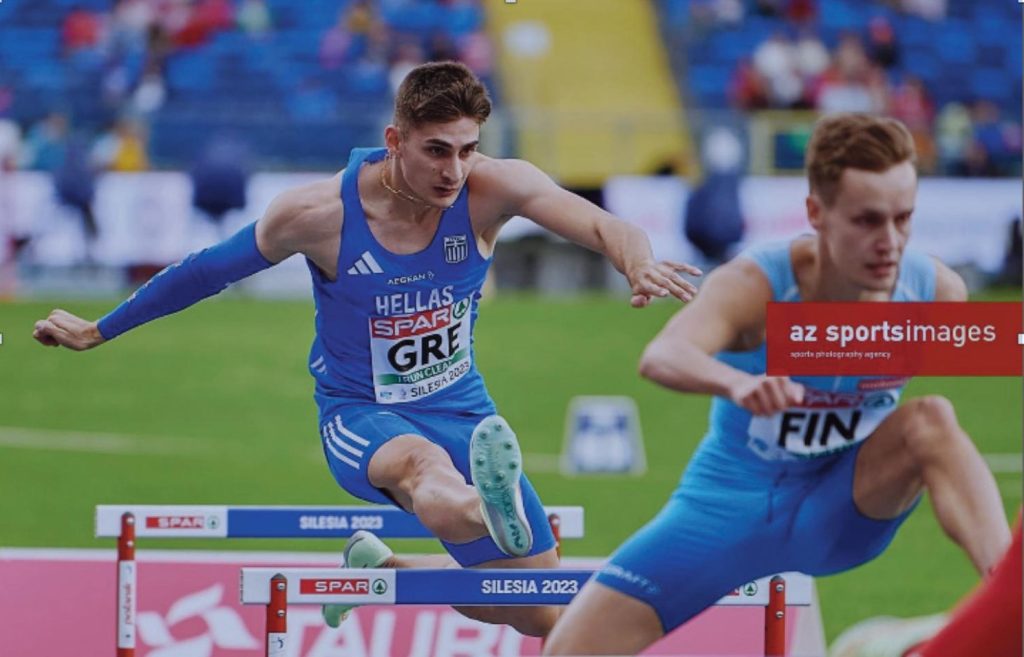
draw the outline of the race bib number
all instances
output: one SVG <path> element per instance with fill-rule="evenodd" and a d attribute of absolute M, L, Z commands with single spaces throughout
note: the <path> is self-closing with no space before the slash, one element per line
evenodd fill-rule
<path fill-rule="evenodd" d="M 450 304 L 409 314 L 389 316 L 372 316 L 369 320 L 371 354 L 375 395 L 379 403 L 388 404 L 410 402 L 433 394 L 451 385 L 471 370 L 471 298 L 466 298 Z"/>
<path fill-rule="evenodd" d="M 900 390 L 890 390 L 870 392 L 825 392 L 807 388 L 803 404 L 768 417 L 754 416 L 749 425 L 749 447 L 766 459 L 784 459 L 817 457 L 847 449 L 867 438 L 898 405 Z"/>

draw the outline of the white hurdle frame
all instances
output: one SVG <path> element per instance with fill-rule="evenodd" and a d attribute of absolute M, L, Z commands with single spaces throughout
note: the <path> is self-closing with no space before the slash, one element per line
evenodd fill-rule
<path fill-rule="evenodd" d="M 241 571 L 240 593 L 242 604 L 266 605 L 266 657 L 284 656 L 287 645 L 287 604 L 310 605 L 335 604 L 370 605 L 453 605 L 468 606 L 567 605 L 595 572 L 588 570 L 515 569 L 351 569 L 295 568 L 284 569 L 244 567 Z M 812 578 L 799 572 L 758 579 L 754 593 L 727 596 L 718 601 L 717 605 L 765 607 L 764 657 L 783 657 L 786 653 L 785 619 L 787 606 L 810 606 L 813 598 Z M 787 597 L 787 580 L 794 588 Z"/>
<path fill-rule="evenodd" d="M 413 515 L 398 508 L 380 505 L 342 506 L 237 506 L 215 505 L 97 505 L 95 520 L 95 536 L 117 538 L 116 657 L 135 657 L 138 584 L 135 551 L 138 537 L 183 538 L 345 538 L 361 528 L 371 531 L 383 538 L 435 538 Z M 550 506 L 545 509 L 560 555 L 562 538 L 581 538 L 584 534 L 584 511 L 580 506 Z"/>

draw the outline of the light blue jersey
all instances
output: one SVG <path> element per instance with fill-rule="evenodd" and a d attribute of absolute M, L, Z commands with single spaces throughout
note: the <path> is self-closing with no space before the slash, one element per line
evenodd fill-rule
<path fill-rule="evenodd" d="M 793 376 L 792 380 L 805 386 L 805 399 L 801 405 L 769 417 L 756 417 L 730 400 L 720 397 L 713 398 L 709 421 L 711 439 L 729 442 L 729 448 L 741 443 L 765 460 L 795 460 L 818 457 L 847 449 L 865 439 L 897 407 L 902 390 L 908 379 L 903 377 L 837 376 Z M 792 268 L 790 251 L 792 242 L 784 241 L 751 248 L 739 255 L 755 262 L 765 274 L 772 288 L 772 302 L 800 302 L 800 294 Z M 903 254 L 898 277 L 892 297 L 892 301 L 933 301 L 935 292 L 935 264 L 929 255 L 908 248 Z M 721 352 L 716 357 L 722 362 L 742 371 L 756 375 L 766 373 L 767 349 L 763 344 L 756 349 L 740 352 Z"/>
<path fill-rule="evenodd" d="M 885 549 L 910 510 L 891 520 L 874 520 L 859 512 L 853 500 L 853 484 L 857 455 L 865 440 L 896 407 L 905 378 L 852 376 L 848 377 L 792 377 L 806 387 L 804 403 L 770 417 L 757 417 L 728 400 L 715 397 L 710 414 L 710 429 L 686 469 L 678 487 L 660 513 L 619 548 L 595 578 L 600 583 L 651 605 L 667 632 L 684 623 L 723 596 L 749 581 L 778 572 L 799 571 L 817 576 L 845 571 L 872 559 Z M 800 301 L 791 261 L 791 241 L 751 248 L 739 256 L 755 261 L 771 284 L 773 301 Z M 909 249 L 903 255 L 893 301 L 933 301 L 936 265 L 928 256 Z M 766 350 L 764 346 L 746 352 L 726 352 L 716 355 L 723 362 L 753 375 L 766 373 Z"/>

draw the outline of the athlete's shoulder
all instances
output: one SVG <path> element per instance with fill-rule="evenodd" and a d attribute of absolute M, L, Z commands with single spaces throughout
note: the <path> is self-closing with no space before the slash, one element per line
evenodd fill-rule
<path fill-rule="evenodd" d="M 332 177 L 300 185 L 284 191 L 273 199 L 264 215 L 258 222 L 258 233 L 261 249 L 265 247 L 282 257 L 299 252 L 306 252 L 310 245 L 315 245 L 319 240 L 338 235 L 343 217 L 343 207 L 340 196 L 341 173 Z"/>
<path fill-rule="evenodd" d="M 935 267 L 934 295 L 935 301 L 966 301 L 968 297 L 968 290 L 965 281 L 958 273 L 935 257 L 929 256 Z"/>
<path fill-rule="evenodd" d="M 749 246 L 739 253 L 737 258 L 755 263 L 770 276 L 777 268 L 791 268 L 793 263 L 794 251 L 802 251 L 806 241 L 799 238 L 776 240 L 757 243 Z"/>
<path fill-rule="evenodd" d="M 481 154 L 475 154 L 467 181 L 470 214 L 479 235 L 494 237 L 493 231 L 500 227 L 510 217 L 516 215 L 526 199 L 530 197 L 530 189 L 535 185 L 529 181 L 535 176 L 533 165 L 521 160 L 494 158 Z"/>
<path fill-rule="evenodd" d="M 512 193 L 519 187 L 533 183 L 540 180 L 549 180 L 547 176 L 537 167 L 528 161 L 519 159 L 494 158 L 481 154 L 476 154 L 468 180 L 472 189 L 483 188 L 490 192 L 499 192 L 504 191 Z"/>
<path fill-rule="evenodd" d="M 341 204 L 340 189 L 342 171 L 330 178 L 321 179 L 290 188 L 279 194 L 272 202 L 268 210 L 268 215 L 273 214 L 288 218 L 300 217 L 306 214 L 319 212 Z"/>
<path fill-rule="evenodd" d="M 491 157 L 482 153 L 475 153 L 473 157 L 470 179 L 489 179 L 498 177 L 522 165 L 526 161 L 516 159 Z"/>
<path fill-rule="evenodd" d="M 750 258 L 740 255 L 717 267 L 708 275 L 701 290 L 702 295 L 705 287 L 732 298 L 754 301 L 761 299 L 770 300 L 772 293 L 771 285 L 765 272 L 758 262 Z"/>

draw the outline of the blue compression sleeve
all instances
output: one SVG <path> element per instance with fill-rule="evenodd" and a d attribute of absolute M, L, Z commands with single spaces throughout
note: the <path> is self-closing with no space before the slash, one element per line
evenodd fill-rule
<path fill-rule="evenodd" d="M 130 298 L 98 321 L 98 330 L 105 339 L 109 340 L 135 327 L 152 320 L 181 310 L 205 298 L 219 293 L 230 284 L 273 265 L 258 251 L 255 235 L 255 222 L 244 228 L 227 240 L 187 256 L 180 262 L 167 267 L 138 289 Z"/>

